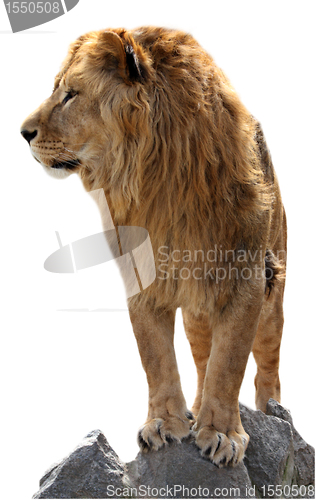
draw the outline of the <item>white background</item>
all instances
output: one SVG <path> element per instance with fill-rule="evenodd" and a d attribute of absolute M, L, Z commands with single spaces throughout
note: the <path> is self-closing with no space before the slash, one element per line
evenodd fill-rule
<path fill-rule="evenodd" d="M 1 340 L 1 494 L 3 498 L 30 498 L 38 488 L 38 481 L 48 467 L 68 454 L 89 431 L 98 428 L 102 429 L 112 446 L 124 461 L 132 460 L 137 453 L 136 430 L 145 420 L 147 409 L 147 386 L 125 305 L 124 293 L 117 268 L 110 263 L 72 275 L 50 274 L 43 269 L 44 260 L 59 247 L 54 231 L 59 231 L 63 244 L 102 230 L 99 217 L 94 205 L 74 175 L 63 181 L 51 179 L 32 158 L 26 143 L 19 134 L 20 123 L 51 93 L 54 78 L 72 40 L 87 31 L 120 26 L 131 28 L 146 24 L 161 25 L 187 30 L 209 51 L 231 80 L 245 104 L 262 124 L 277 172 L 287 213 L 289 230 L 288 273 L 285 301 L 285 325 L 281 356 L 282 403 L 291 410 L 297 429 L 309 443 L 315 444 L 313 404 L 315 391 L 314 350 L 315 322 L 315 236 L 315 74 L 315 10 L 313 1 L 290 2 L 280 1 L 204 1 L 114 2 L 82 0 L 68 15 L 26 32 L 11 34 L 3 3 L 0 4 L 1 95 L 1 292 L 2 296 Z M 179 314 L 176 330 L 176 348 L 184 392 L 189 406 L 193 403 L 195 388 L 195 372 Z M 251 356 L 239 399 L 254 409 L 254 363 Z M 121 309 L 115 312 L 62 312 L 58 309 L 98 308 Z"/>

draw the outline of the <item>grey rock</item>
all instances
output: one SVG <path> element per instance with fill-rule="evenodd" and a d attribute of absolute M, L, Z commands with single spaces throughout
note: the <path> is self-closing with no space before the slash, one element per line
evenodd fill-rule
<path fill-rule="evenodd" d="M 118 456 L 109 445 L 101 431 L 97 430 L 87 435 L 75 450 L 70 455 L 47 471 L 40 482 L 40 489 L 32 498 L 107 498 L 108 488 L 123 488 L 122 477 L 123 479 L 124 466 L 120 461 Z"/>
<path fill-rule="evenodd" d="M 270 416 L 274 416 L 284 421 L 286 421 L 290 423 L 293 428 L 293 420 L 290 411 L 284 407 L 274 399 L 270 399 L 267 404 L 266 409 L 266 415 Z"/>
<path fill-rule="evenodd" d="M 264 494 L 269 486 L 286 485 L 291 485 L 294 467 L 294 452 L 292 428 L 290 423 L 273 416 L 268 416 L 260 411 L 254 411 L 240 404 L 241 419 L 244 427 L 250 438 L 244 461 L 253 484 L 255 484 L 260 496 Z"/>
<path fill-rule="evenodd" d="M 40 481 L 40 488 L 33 498 L 177 498 L 280 498 L 280 487 L 282 492 L 281 498 L 290 498 L 299 497 L 314 498 L 314 449 L 303 440 L 294 427 L 290 412 L 271 399 L 267 406 L 267 415 L 240 405 L 241 418 L 246 432 L 251 436 L 244 461 L 236 467 L 219 468 L 210 462 L 202 458 L 198 449 L 194 443 L 194 435 L 190 436 L 179 444 L 173 443 L 155 452 L 139 453 L 133 462 L 123 464 L 100 431 L 91 432 L 72 453 L 58 464 L 53 465 Z"/>
<path fill-rule="evenodd" d="M 292 428 L 294 449 L 294 471 L 292 483 L 299 486 L 304 486 L 315 485 L 315 450 L 311 445 L 307 444 L 294 427 L 292 417 L 289 410 L 286 409 L 273 399 L 270 399 L 267 405 L 267 415 L 272 415 L 290 423 Z"/>
<path fill-rule="evenodd" d="M 242 462 L 236 467 L 219 468 L 210 462 L 202 458 L 198 449 L 194 443 L 194 437 L 189 437 L 180 444 L 174 442 L 160 450 L 147 453 L 139 453 L 134 461 L 126 464 L 126 474 L 125 478 L 129 483 L 133 497 L 150 498 L 206 498 L 222 496 L 226 498 L 251 498 L 252 485 L 245 466 Z"/>

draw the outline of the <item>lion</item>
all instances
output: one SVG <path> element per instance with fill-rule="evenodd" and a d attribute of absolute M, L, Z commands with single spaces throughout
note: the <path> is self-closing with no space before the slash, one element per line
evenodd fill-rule
<path fill-rule="evenodd" d="M 87 33 L 73 42 L 56 78 L 52 95 L 22 123 L 21 134 L 29 144 L 34 157 L 50 175 L 62 177 L 77 173 L 88 193 L 102 188 L 107 200 L 115 226 L 140 226 L 149 232 L 155 261 L 157 277 L 152 284 L 128 300 L 129 313 L 149 387 L 149 406 L 147 420 L 138 432 L 138 442 L 142 451 L 157 450 L 171 441 L 180 441 L 192 434 L 203 457 L 219 466 L 236 465 L 243 459 L 249 438 L 241 423 L 239 408 L 239 393 L 249 355 L 252 351 L 257 364 L 256 386 L 256 407 L 264 412 L 270 397 L 280 402 L 279 355 L 283 324 L 283 301 L 286 252 L 286 218 L 277 179 L 261 126 L 245 107 L 227 78 L 211 57 L 191 35 L 180 31 L 155 27 L 143 27 L 134 30 L 110 29 Z M 197 371 L 197 391 L 192 410 L 188 410 L 181 387 L 173 342 L 175 315 L 178 308 L 182 310 L 185 332 L 190 344 Z"/>

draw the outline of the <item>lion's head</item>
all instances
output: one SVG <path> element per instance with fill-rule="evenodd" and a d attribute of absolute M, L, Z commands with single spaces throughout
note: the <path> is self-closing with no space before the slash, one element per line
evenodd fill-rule
<path fill-rule="evenodd" d="M 119 103 L 124 120 L 124 103 L 128 108 L 128 102 L 137 98 L 135 94 L 139 90 L 135 81 L 140 81 L 143 77 L 138 61 L 142 59 L 141 54 L 136 55 L 132 42 L 123 38 L 124 32 L 118 34 L 111 31 L 92 33 L 81 37 L 71 45 L 69 52 L 60 72 L 56 77 L 52 95 L 22 124 L 21 131 L 23 137 L 29 142 L 33 156 L 53 176 L 64 177 L 73 172 L 80 173 L 84 177 L 100 165 L 100 161 L 106 161 L 106 156 L 113 145 L 111 138 L 112 115 Z M 126 126 L 132 129 L 134 124 L 129 122 Z"/>

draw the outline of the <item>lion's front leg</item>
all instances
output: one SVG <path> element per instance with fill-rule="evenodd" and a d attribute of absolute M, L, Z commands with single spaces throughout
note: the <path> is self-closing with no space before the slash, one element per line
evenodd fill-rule
<path fill-rule="evenodd" d="M 249 355 L 256 332 L 262 305 L 263 293 L 257 295 L 257 299 L 248 294 L 248 304 L 242 303 L 229 304 L 223 313 L 219 315 L 213 331 L 213 339 L 211 353 L 207 367 L 201 408 L 195 425 L 193 429 L 197 431 L 196 438 L 196 444 L 200 448 L 203 457 L 209 459 L 220 467 L 229 464 L 235 466 L 242 460 L 249 441 L 249 437 L 244 430 L 240 420 L 239 405 L 239 393 Z"/>
<path fill-rule="evenodd" d="M 148 307 L 129 311 L 143 366 L 145 370 L 149 387 L 149 407 L 147 421 L 138 432 L 138 442 L 142 452 L 151 449 L 157 450 L 165 444 L 173 440 L 179 441 L 190 433 L 190 427 L 192 415 L 187 409 L 185 400 L 182 392 L 173 344 L 175 311 L 159 313 L 153 311 Z"/>

